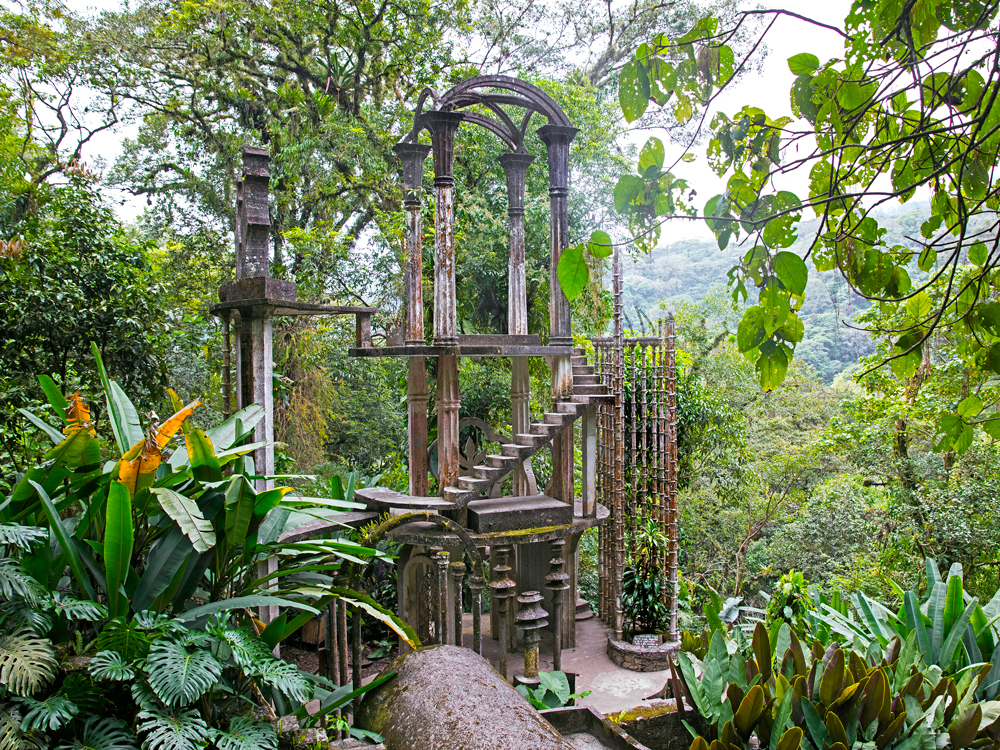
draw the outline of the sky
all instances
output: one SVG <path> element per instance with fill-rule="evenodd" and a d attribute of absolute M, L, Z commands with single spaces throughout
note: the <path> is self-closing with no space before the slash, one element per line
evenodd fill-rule
<path fill-rule="evenodd" d="M 736 86 L 720 95 L 717 108 L 730 114 L 749 104 L 760 107 L 773 119 L 785 115 L 792 115 L 788 93 L 794 78 L 787 65 L 787 58 L 802 52 L 812 52 L 822 61 L 843 55 L 842 37 L 834 33 L 782 15 L 776 21 L 767 36 L 767 52 L 761 72 L 747 75 Z M 675 172 L 699 192 L 695 202 L 700 209 L 708 198 L 724 191 L 724 183 L 707 167 L 703 145 L 695 147 L 696 162 L 680 165 Z M 788 0 L 767 7 L 780 7 L 835 26 L 841 25 L 850 8 L 850 0 Z M 713 236 L 703 222 L 677 220 L 667 225 L 661 236 L 661 244 L 691 238 L 709 239 Z M 112 163 L 124 139 L 135 135 L 135 125 L 95 140 L 85 160 L 100 156 L 108 163 Z M 127 221 L 137 218 L 145 206 L 145 201 L 115 192 L 115 208 L 120 219 Z M 121 6 L 119 0 L 66 0 L 67 7 L 79 13 L 116 9 Z M 661 132 L 645 131 L 633 133 L 632 137 L 640 147 L 649 136 L 660 136 L 667 148 L 667 164 L 671 163 L 681 155 L 683 148 L 668 142 Z M 801 169 L 799 174 L 785 175 L 780 187 L 802 195 L 806 192 L 807 176 Z"/>

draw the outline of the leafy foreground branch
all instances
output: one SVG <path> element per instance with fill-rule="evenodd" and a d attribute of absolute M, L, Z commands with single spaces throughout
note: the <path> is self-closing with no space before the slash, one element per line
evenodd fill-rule
<path fill-rule="evenodd" d="M 55 444 L 40 464 L 26 472 L 0 507 L 0 750 L 46 747 L 123 749 L 141 746 L 155 750 L 233 749 L 277 747 L 275 731 L 260 717 L 291 714 L 314 723 L 354 697 L 351 686 L 337 687 L 271 655 L 275 647 L 336 598 L 355 603 L 415 644 L 413 631 L 368 598 L 334 579 L 347 570 L 343 562 L 360 562 L 380 554 L 349 539 L 348 530 L 337 538 L 283 544 L 279 538 L 292 518 L 309 518 L 354 505 L 343 501 L 295 498 L 287 486 L 257 493 L 250 436 L 263 411 L 255 404 L 208 432 L 189 425 L 197 403 L 176 405 L 175 415 L 142 431 L 137 411 L 118 385 L 107 377 L 95 349 L 114 443 L 101 443 L 89 407 L 77 393 L 66 399 L 49 377 L 39 379 L 54 411 L 64 417 L 61 431 L 28 412 L 24 413 Z M 252 607 L 279 606 L 285 611 L 266 627 L 252 615 Z M 304 703 L 319 697 L 321 714 L 307 718 Z M 165 457 L 167 445 L 182 430 L 185 444 Z M 274 557 L 280 562 L 271 574 L 259 564 Z"/>
<path fill-rule="evenodd" d="M 972 373 L 1000 374 L 1000 304 L 995 300 L 1000 278 L 1000 190 L 996 165 L 1000 159 L 1000 32 L 995 24 L 1000 3 L 993 1 L 935 0 L 914 3 L 880 0 L 855 3 L 838 33 L 844 38 L 844 57 L 823 61 L 806 51 L 787 59 L 795 79 L 789 92 L 792 116 L 775 116 L 750 105 L 731 115 L 715 109 L 716 98 L 744 72 L 779 16 L 793 16 L 810 34 L 831 33 L 832 28 L 780 10 L 759 9 L 738 13 L 727 23 L 710 14 L 678 37 L 662 34 L 640 46 L 619 77 L 619 99 L 626 121 L 637 122 L 654 106 L 682 123 L 693 122 L 692 135 L 680 160 L 666 165 L 663 144 L 653 137 L 641 151 L 636 172 L 621 177 L 614 192 L 616 209 L 626 217 L 640 249 L 655 246 L 663 222 L 671 218 L 701 218 L 714 233 L 721 250 L 738 241 L 745 249 L 728 274 L 734 300 L 748 303 L 735 339 L 740 351 L 754 363 L 760 386 L 768 392 L 782 383 L 805 328 L 800 316 L 810 276 L 808 260 L 817 272 L 836 272 L 874 308 L 860 323 L 886 343 L 873 367 L 886 366 L 915 393 L 938 351 Z M 976 424 L 993 437 L 1000 436 L 1000 421 L 990 417 L 1000 393 L 986 384 L 971 402 L 952 404 L 953 413 L 938 424 L 937 450 L 962 452 L 970 446 Z M 881 206 L 929 198 L 929 210 L 918 235 L 890 245 L 876 213 Z M 695 160 L 694 144 L 707 135 L 706 161 L 726 183 L 726 190 L 697 208 L 692 187 L 679 173 L 680 163 Z M 579 293 L 584 248 L 610 250 L 610 239 L 593 236 L 589 244 L 572 248 L 559 276 L 568 297 Z M 761 18 L 764 29 L 746 55 L 738 55 L 734 41 Z M 783 188 L 783 178 L 798 169 L 808 173 L 808 195 L 800 196 Z M 807 211 L 816 218 L 811 238 L 798 237 Z"/>

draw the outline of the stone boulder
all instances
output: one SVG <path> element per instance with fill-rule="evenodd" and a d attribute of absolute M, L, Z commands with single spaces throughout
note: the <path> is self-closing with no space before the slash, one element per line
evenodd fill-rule
<path fill-rule="evenodd" d="M 399 656 L 384 669 L 382 674 L 395 671 L 397 675 L 365 696 L 355 722 L 358 727 L 381 734 L 387 750 L 570 750 L 574 747 L 566 740 L 515 690 L 494 670 L 490 663 L 470 649 L 445 645 L 425 648 Z"/>

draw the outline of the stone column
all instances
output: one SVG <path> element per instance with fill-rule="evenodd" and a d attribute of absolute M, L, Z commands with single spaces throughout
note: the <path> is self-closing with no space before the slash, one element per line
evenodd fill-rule
<path fill-rule="evenodd" d="M 405 223 L 403 242 L 405 269 L 404 276 L 407 318 L 406 345 L 424 345 L 424 318 L 422 294 L 422 228 L 421 187 L 424 161 L 430 150 L 430 146 L 408 143 L 399 143 L 393 149 L 402 161 L 404 219 Z M 414 496 L 426 496 L 428 492 L 427 442 L 427 404 L 428 398 L 425 361 L 423 356 L 409 357 L 408 388 L 408 423 L 409 493 Z"/>
<path fill-rule="evenodd" d="M 524 204 L 526 172 L 535 157 L 528 154 L 507 153 L 498 158 L 506 174 L 508 199 L 509 239 L 508 333 L 512 335 L 526 335 L 528 330 L 526 291 Z M 530 386 L 529 363 L 527 357 L 513 357 L 512 362 L 511 379 L 512 435 L 527 433 L 530 428 Z M 513 496 L 523 496 L 528 494 L 528 483 L 525 465 L 516 469 L 513 475 Z M 530 466 L 530 459 L 524 463 Z"/>
<path fill-rule="evenodd" d="M 433 145 L 434 180 L 436 199 L 435 222 L 435 262 L 433 335 L 434 346 L 457 347 L 457 324 L 453 197 L 453 180 L 454 135 L 464 116 L 451 112 L 431 112 L 428 116 Z M 439 488 L 457 486 L 459 474 L 459 433 L 458 420 L 460 396 L 456 355 L 451 354 L 439 356 L 437 399 Z M 458 522 L 464 524 L 464 518 L 455 518 Z"/>
<path fill-rule="evenodd" d="M 537 131 L 547 148 L 550 203 L 550 342 L 552 346 L 572 346 L 570 305 L 558 281 L 558 264 L 563 252 L 568 245 L 569 220 L 568 215 L 569 150 L 578 129 L 564 126 L 546 125 Z M 566 429 L 553 439 L 553 475 L 550 487 L 553 497 L 569 504 L 574 502 L 574 481 L 573 429 Z M 556 355 L 551 358 L 552 396 L 554 401 L 567 400 L 572 396 L 571 354 Z"/>

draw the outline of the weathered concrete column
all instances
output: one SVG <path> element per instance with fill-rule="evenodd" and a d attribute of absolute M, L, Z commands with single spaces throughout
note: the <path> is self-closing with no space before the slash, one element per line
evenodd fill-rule
<path fill-rule="evenodd" d="M 463 646 L 463 603 L 462 588 L 466 567 L 462 561 L 450 563 L 450 570 L 452 581 L 452 596 L 451 601 L 453 609 L 452 644 L 458 646 Z"/>
<path fill-rule="evenodd" d="M 597 439 L 597 408 L 591 408 L 585 414 L 582 420 L 581 430 L 582 452 L 582 474 L 581 489 L 582 515 L 587 518 L 596 517 L 597 513 L 596 491 Z"/>
<path fill-rule="evenodd" d="M 519 606 L 517 617 L 517 625 L 523 630 L 524 650 L 524 662 L 523 673 L 515 676 L 515 684 L 524 684 L 534 689 L 539 685 L 538 671 L 540 632 L 548 623 L 547 614 L 540 604 L 543 598 L 539 591 L 528 591 L 521 594 L 517 599 Z"/>
<path fill-rule="evenodd" d="M 546 578 L 546 588 L 552 592 L 553 625 L 553 671 L 562 671 L 561 660 L 561 652 L 563 645 L 564 592 L 571 588 L 567 582 L 570 577 L 565 571 L 564 549 L 566 545 L 565 539 L 555 539 L 550 544 L 550 571 Z"/>
<path fill-rule="evenodd" d="M 404 281 L 405 285 L 407 321 L 406 345 L 424 345 L 424 318 L 422 294 L 422 230 L 421 187 L 424 161 L 431 149 L 428 145 L 401 143 L 393 147 L 402 162 L 404 221 L 403 247 L 405 266 Z M 428 398 L 425 359 L 421 356 L 408 358 L 408 425 L 409 493 L 414 496 L 426 496 L 428 492 L 427 442 L 427 404 Z"/>
<path fill-rule="evenodd" d="M 435 346 L 457 346 L 457 323 L 453 198 L 453 169 L 455 133 L 464 117 L 461 113 L 449 112 L 432 112 L 427 114 L 433 145 L 435 200 L 435 253 L 433 334 Z"/>
<path fill-rule="evenodd" d="M 553 346 L 573 346 L 573 335 L 570 324 L 570 307 L 559 281 L 559 260 L 569 243 L 569 147 L 579 130 L 559 125 L 546 125 L 538 129 L 538 134 L 547 149 L 549 165 L 549 344 Z M 570 504 L 574 503 L 573 470 L 573 430 L 564 430 L 552 440 L 552 481 L 550 490 L 554 498 Z M 565 401 L 573 395 L 573 371 L 569 353 L 552 356 L 552 401 Z"/>
<path fill-rule="evenodd" d="M 492 550 L 494 558 L 492 566 L 490 587 L 492 591 L 492 602 L 495 603 L 498 616 L 498 639 L 500 652 L 498 669 L 503 678 L 507 680 L 507 650 L 510 637 L 508 625 L 508 600 L 516 594 L 516 582 L 510 578 L 509 574 L 512 568 L 509 563 L 509 556 L 513 550 L 509 545 L 497 545 Z"/>
<path fill-rule="evenodd" d="M 464 116 L 451 112 L 433 112 L 428 114 L 433 146 L 436 202 L 435 211 L 435 253 L 433 339 L 435 346 L 457 346 L 457 320 L 453 198 L 453 180 L 454 135 Z M 437 398 L 439 488 L 457 486 L 459 474 L 459 419 L 460 393 L 458 380 L 457 357 L 453 355 L 439 356 Z M 464 524 L 464 518 L 455 518 L 458 522 Z"/>
<path fill-rule="evenodd" d="M 528 331 L 526 288 L 524 202 L 527 170 L 536 157 L 527 154 L 507 153 L 498 158 L 506 174 L 508 199 L 509 245 L 508 328 L 508 333 L 514 335 L 526 335 Z M 512 362 L 511 377 L 512 433 L 516 435 L 528 432 L 530 428 L 530 379 L 528 357 L 513 357 Z M 514 496 L 524 496 L 529 494 L 526 466 L 519 466 L 512 476 Z M 524 463 L 530 466 L 530 458 Z"/>

